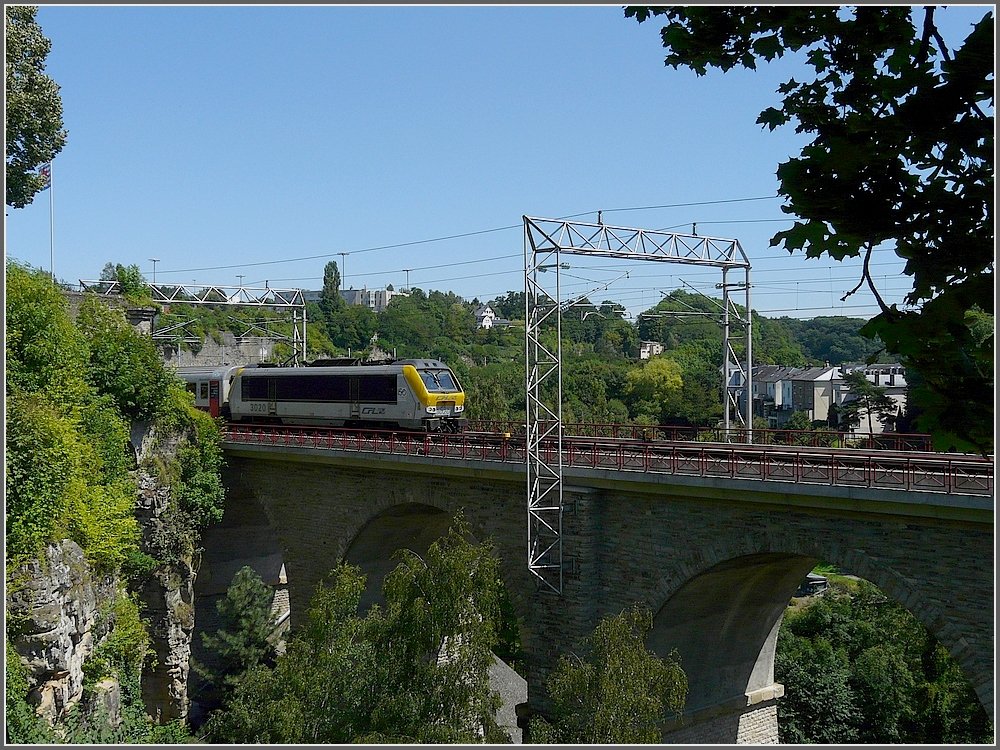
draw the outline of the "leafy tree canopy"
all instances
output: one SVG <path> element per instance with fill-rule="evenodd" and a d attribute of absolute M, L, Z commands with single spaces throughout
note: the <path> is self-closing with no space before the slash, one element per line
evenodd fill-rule
<path fill-rule="evenodd" d="M 5 6 L 6 86 L 6 204 L 18 208 L 25 207 L 46 184 L 43 178 L 35 172 L 39 166 L 51 161 L 63 148 L 67 134 L 63 128 L 62 107 L 58 86 L 45 72 L 45 61 L 52 46 L 35 20 L 37 6 Z"/>
<path fill-rule="evenodd" d="M 628 391 L 642 405 L 637 407 L 645 414 L 662 423 L 664 416 L 672 412 L 672 403 L 680 394 L 682 386 L 682 368 L 674 361 L 662 355 L 650 359 L 642 366 L 629 370 L 627 375 Z"/>
<path fill-rule="evenodd" d="M 882 310 L 863 330 L 924 375 L 925 390 L 913 395 L 928 404 L 923 424 L 938 433 L 942 446 L 971 444 L 985 450 L 993 445 L 993 336 L 983 339 L 972 330 L 966 314 L 974 309 L 993 316 L 993 195 L 994 17 L 988 9 L 957 50 L 948 49 L 935 23 L 936 7 L 876 6 L 673 7 L 628 7 L 624 13 L 641 21 L 662 14 L 668 22 L 661 33 L 668 66 L 690 68 L 702 76 L 710 68 L 756 67 L 757 63 L 798 52 L 815 73 L 802 81 L 792 79 L 779 86 L 780 107 L 767 107 L 756 121 L 772 130 L 787 123 L 814 138 L 798 155 L 779 165 L 780 194 L 787 198 L 783 210 L 800 218 L 791 229 L 777 233 L 770 244 L 815 257 L 864 257 L 864 271 L 856 290 L 867 283 Z M 905 310 L 885 303 L 867 267 L 873 250 L 887 246 L 906 262 L 904 272 L 914 283 L 904 302 L 916 308 Z"/>
<path fill-rule="evenodd" d="M 151 339 L 136 332 L 128 322 L 120 309 L 112 309 L 94 297 L 89 297 L 81 304 L 77 325 L 87 341 L 90 355 L 89 379 L 99 393 L 110 396 L 122 413 L 135 420 L 148 420 L 155 416 L 157 410 L 163 407 L 170 384 L 175 381 L 175 377 L 165 369 Z"/>
<path fill-rule="evenodd" d="M 137 558 L 139 528 L 134 516 L 135 482 L 129 474 L 136 462 L 128 441 L 131 420 L 155 420 L 166 432 L 193 428 L 194 436 L 180 442 L 173 496 L 190 520 L 190 533 L 221 516 L 222 489 L 219 469 L 222 460 L 221 439 L 212 417 L 195 409 L 181 382 L 167 372 L 148 337 L 141 336 L 126 322 L 121 311 L 108 308 L 93 296 L 83 300 L 76 323 L 71 318 L 66 300 L 45 273 L 7 263 L 6 313 L 7 495 L 7 544 L 8 562 L 32 555 L 48 540 L 71 537 L 81 545 L 89 560 L 104 571 L 115 571 Z"/>
<path fill-rule="evenodd" d="M 122 295 L 130 301 L 138 303 L 147 300 L 149 296 L 146 286 L 146 280 L 137 265 L 133 264 L 126 266 L 107 262 L 102 270 L 99 280 L 106 281 L 117 281 Z"/>
<path fill-rule="evenodd" d="M 890 357 L 883 352 L 884 346 L 881 341 L 867 338 L 860 333 L 865 321 L 857 318 L 842 316 L 820 316 L 806 320 L 784 317 L 771 321 L 790 333 L 793 339 L 801 349 L 808 363 L 818 365 L 828 361 L 831 365 L 838 365 L 849 362 L 863 362 L 875 359 L 879 361 L 891 361 Z M 774 364 L 789 365 L 790 363 L 781 359 L 775 359 Z"/>
<path fill-rule="evenodd" d="M 779 633 L 775 662 L 775 679 L 785 685 L 785 697 L 778 703 L 779 735 L 782 743 L 992 743 L 992 723 L 956 662 L 913 616 L 869 583 L 835 579 L 827 593 L 800 611 L 788 613 Z"/>
<path fill-rule="evenodd" d="M 499 563 L 489 544 L 469 543 L 467 525 L 460 517 L 446 535 L 432 545 L 423 558 L 407 551 L 383 584 L 386 607 L 374 606 L 362 617 L 358 610 L 366 579 L 357 567 L 340 563 L 316 592 L 302 627 L 294 635 L 273 669 L 260 665 L 247 671 L 223 709 L 212 715 L 204 730 L 214 741 L 266 743 L 494 742 L 501 738 L 493 715 L 499 704 L 487 681 L 502 605 Z"/>
<path fill-rule="evenodd" d="M 320 307 L 324 314 L 329 316 L 346 305 L 345 301 L 340 294 L 341 277 L 336 261 L 329 261 L 324 268 L 323 285 L 321 293 Z"/>
<path fill-rule="evenodd" d="M 644 638 L 652 626 L 652 616 L 647 610 L 631 609 L 601 621 L 587 640 L 585 656 L 563 655 L 548 681 L 548 689 L 554 704 L 552 723 L 540 718 L 532 719 L 531 740 L 542 743 L 659 743 L 662 738 L 662 721 L 682 711 L 687 693 L 687 679 L 674 652 L 663 660 L 646 648 Z"/>
<path fill-rule="evenodd" d="M 199 664 L 195 665 L 196 670 L 215 685 L 236 685 L 246 671 L 260 664 L 271 666 L 276 652 L 271 640 L 275 630 L 275 623 L 271 608 L 273 592 L 250 566 L 244 566 L 235 575 L 224 597 L 215 604 L 222 625 L 216 633 L 201 633 L 202 640 L 206 647 L 215 654 L 218 664 L 213 668 Z"/>

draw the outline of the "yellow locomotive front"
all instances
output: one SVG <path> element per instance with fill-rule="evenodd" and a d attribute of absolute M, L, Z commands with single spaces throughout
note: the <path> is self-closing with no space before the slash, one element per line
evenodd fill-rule
<path fill-rule="evenodd" d="M 465 394 L 455 374 L 442 362 L 435 360 L 418 360 L 403 363 L 403 376 L 416 397 L 424 412 L 424 420 L 432 430 L 436 422 L 442 429 L 453 432 L 462 432 L 468 424 L 464 415 L 465 407 Z"/>

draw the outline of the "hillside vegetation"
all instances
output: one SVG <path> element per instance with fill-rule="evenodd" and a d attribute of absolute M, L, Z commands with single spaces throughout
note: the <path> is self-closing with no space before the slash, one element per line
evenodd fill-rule
<path fill-rule="evenodd" d="M 785 697 L 777 703 L 779 735 L 781 743 L 992 743 L 992 723 L 956 662 L 912 615 L 868 582 L 834 576 L 831 589 L 806 607 L 786 614 L 779 635 L 775 660 L 775 680 L 785 686 Z"/>
<path fill-rule="evenodd" d="M 221 518 L 223 491 L 219 474 L 222 458 L 219 430 L 211 418 L 195 409 L 181 382 L 165 369 L 150 339 L 135 332 L 122 313 L 93 298 L 85 299 L 73 321 L 65 298 L 45 274 L 8 262 L 6 313 L 6 504 L 7 656 L 7 680 L 8 740 L 25 742 L 60 736 L 82 741 L 140 741 L 166 736 L 144 714 L 139 685 L 151 638 L 141 617 L 136 593 L 154 570 L 192 555 L 198 543 L 200 528 Z M 54 736 L 25 701 L 33 682 L 16 653 L 23 624 L 11 611 L 9 599 L 27 586 L 25 566 L 44 557 L 45 548 L 64 539 L 78 544 L 94 577 L 112 582 L 110 600 L 99 604 L 103 633 L 95 634 L 96 647 L 84 662 L 84 697 L 104 678 L 113 678 L 121 686 L 123 722 L 116 730 L 72 712 Z M 142 424 L 148 433 L 177 445 L 176 452 L 145 468 L 169 488 L 171 505 L 163 535 L 144 544 L 136 509 L 138 493 L 136 453 L 130 442 L 133 426 Z"/>
<path fill-rule="evenodd" d="M 564 421 L 569 422 L 620 422 L 714 426 L 722 416 L 721 385 L 722 327 L 715 319 L 690 313 L 718 313 L 715 303 L 702 296 L 678 289 L 638 317 L 637 324 L 627 319 L 621 306 L 607 301 L 596 303 L 583 299 L 568 309 L 562 317 Z M 515 420 L 524 418 L 524 293 L 512 291 L 489 302 L 498 317 L 511 321 L 509 328 L 477 329 L 475 316 L 480 300 L 466 301 L 451 292 L 412 290 L 408 297 L 397 297 L 380 313 L 327 295 L 320 302 L 307 304 L 309 357 L 368 356 L 374 348 L 399 358 L 430 357 L 444 361 L 456 371 L 469 395 L 469 418 Z M 817 318 L 807 321 L 754 314 L 754 363 L 802 366 L 885 359 L 876 343 L 859 335 L 864 320 L 842 317 Z M 176 303 L 160 319 L 161 327 L 194 320 L 187 330 L 204 339 L 220 340 L 223 330 L 240 336 L 264 317 L 259 312 L 227 307 L 200 308 Z M 647 361 L 639 360 L 640 341 L 663 342 L 665 353 Z M 270 313 L 269 331 L 290 336 L 291 322 Z M 288 345 L 276 347 L 278 361 L 290 356 Z M 554 346 L 554 324 L 550 336 Z"/>

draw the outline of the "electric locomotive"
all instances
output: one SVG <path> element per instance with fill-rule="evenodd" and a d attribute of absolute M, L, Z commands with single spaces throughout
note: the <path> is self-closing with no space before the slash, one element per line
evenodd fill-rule
<path fill-rule="evenodd" d="M 213 371 L 208 382 L 208 405 L 211 412 L 212 383 L 216 381 L 220 395 L 225 394 L 218 409 L 221 415 L 233 422 L 336 427 L 365 427 L 458 432 L 465 429 L 465 395 L 453 371 L 439 360 L 421 359 L 396 361 L 383 364 L 340 364 L 297 367 L 231 367 Z M 187 372 L 178 371 L 189 383 Z M 200 382 L 195 396 L 200 396 Z"/>

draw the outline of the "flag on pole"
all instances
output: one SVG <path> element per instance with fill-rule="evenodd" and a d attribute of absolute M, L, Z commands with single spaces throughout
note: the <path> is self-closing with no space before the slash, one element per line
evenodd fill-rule
<path fill-rule="evenodd" d="M 48 189 L 51 185 L 51 162 L 47 163 L 43 164 L 38 168 L 38 176 L 42 178 L 43 183 L 38 192 Z"/>

